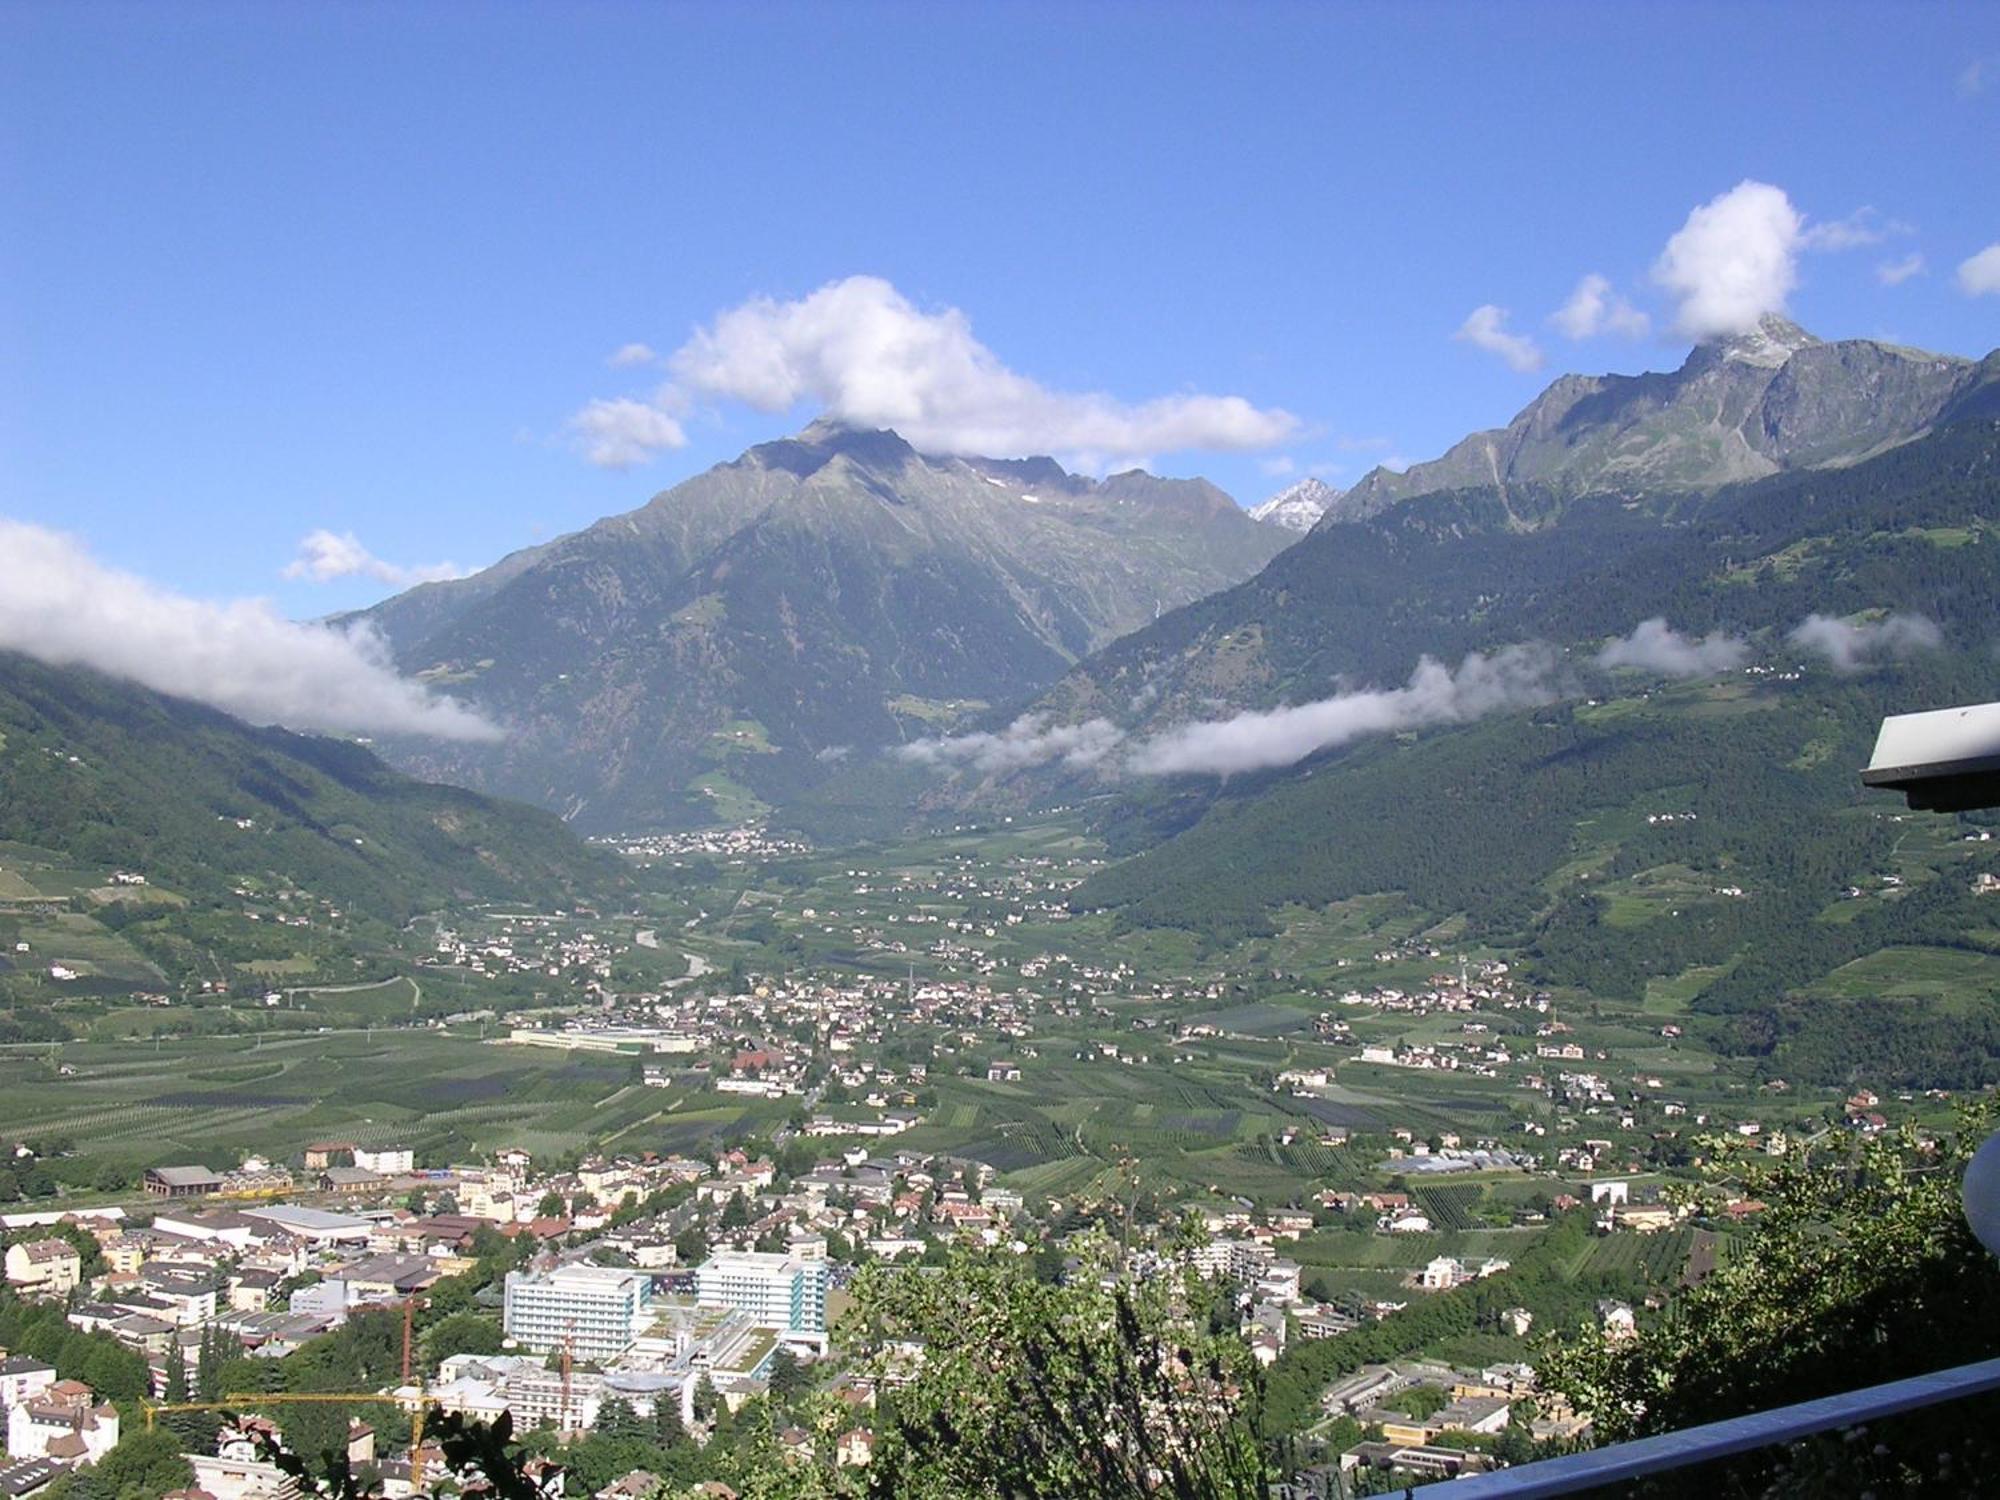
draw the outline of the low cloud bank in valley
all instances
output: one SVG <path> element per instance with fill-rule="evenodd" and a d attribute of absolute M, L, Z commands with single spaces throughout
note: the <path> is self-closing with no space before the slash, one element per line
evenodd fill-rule
<path fill-rule="evenodd" d="M 923 739 L 898 747 L 895 753 L 901 759 L 922 765 L 944 768 L 967 767 L 987 774 L 1021 769 L 1059 760 L 1074 768 L 1089 768 L 1102 762 L 1124 739 L 1123 731 L 1106 719 L 1097 718 L 1075 725 L 1049 726 L 1046 714 L 1026 714 L 1002 731 Z"/>
<path fill-rule="evenodd" d="M 261 600 L 219 604 L 187 598 L 101 564 L 71 537 L 25 523 L 0 520 L 0 645 L 51 664 L 87 666 L 167 694 L 203 702 L 254 723 L 333 732 L 414 734 L 453 740 L 496 740 L 502 731 L 473 710 L 396 674 L 378 638 L 364 630 L 347 631 L 285 620 Z"/>
<path fill-rule="evenodd" d="M 1061 761 L 1075 769 L 1096 767 L 1142 775 L 1233 774 L 1282 767 L 1365 736 L 1454 724 L 1555 702 L 1571 690 L 1561 669 L 1562 654 L 1547 644 L 1527 643 L 1467 657 L 1454 669 L 1426 655 L 1402 687 L 1341 692 L 1312 702 L 1182 724 L 1140 741 L 1104 717 L 1073 725 L 1051 725 L 1047 714 L 1023 715 L 1004 730 L 922 740 L 900 747 L 894 753 L 905 761 L 942 769 L 970 768 L 991 775 Z M 1604 644 L 1591 659 L 1600 668 L 1632 668 L 1672 678 L 1694 679 L 1738 671 L 1752 658 L 1749 640 L 1721 629 L 1699 636 L 1677 631 L 1658 615 Z M 1814 613 L 1786 635 L 1790 643 L 1822 654 L 1842 672 L 1941 645 L 1939 627 L 1920 615 L 1904 613 L 1857 624 Z M 1135 714 L 1147 706 L 1158 691 L 1150 684 L 1130 700 Z"/>
<path fill-rule="evenodd" d="M 1884 658 L 1902 658 L 1921 650 L 1937 649 L 1943 642 L 1939 626 L 1919 614 L 1897 613 L 1876 621 L 1850 622 L 1817 613 L 1810 615 L 1787 635 L 1789 642 L 1824 656 L 1837 671 L 1850 672 Z"/>
<path fill-rule="evenodd" d="M 1611 640 L 1598 652 L 1595 663 L 1604 668 L 1637 668 L 1666 676 L 1691 678 L 1715 675 L 1742 667 L 1750 655 L 1747 641 L 1718 630 L 1700 638 L 1674 631 L 1663 617 L 1654 617 L 1641 623 L 1627 636 Z"/>
<path fill-rule="evenodd" d="M 1423 658 L 1403 688 L 1346 692 L 1305 704 L 1238 714 L 1228 719 L 1183 725 L 1152 739 L 1134 751 L 1126 763 L 1141 774 L 1228 774 L 1291 765 L 1314 753 L 1368 735 L 1477 720 L 1491 713 L 1541 705 L 1556 700 L 1556 652 L 1544 645 L 1516 645 L 1485 655 L 1468 655 L 1455 671 L 1434 659 Z"/>

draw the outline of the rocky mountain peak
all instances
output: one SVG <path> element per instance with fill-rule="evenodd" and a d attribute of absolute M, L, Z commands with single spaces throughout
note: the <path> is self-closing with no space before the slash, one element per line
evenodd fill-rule
<path fill-rule="evenodd" d="M 920 454 L 897 433 L 824 421 L 683 480 L 634 511 L 604 519 L 488 574 L 387 601 L 367 613 L 407 671 L 449 676 L 454 693 L 510 727 L 506 741 L 476 748 L 392 747 L 426 774 L 535 800 L 597 831 L 704 823 L 799 796 L 835 772 L 822 750 L 847 745 L 856 757 L 951 727 L 976 704 L 1014 702 L 1049 686 L 1075 659 L 1169 610 L 1247 579 L 1292 539 L 1252 521 L 1213 485 L 1130 472 L 1095 482 L 1044 458 L 1001 460 Z M 719 800 L 716 779 L 743 791 Z"/>
<path fill-rule="evenodd" d="M 1301 533 L 1309 532 L 1340 496 L 1339 490 L 1316 477 L 1309 476 L 1276 493 L 1248 511 L 1252 519 Z"/>
<path fill-rule="evenodd" d="M 892 472 L 918 456 L 915 449 L 893 430 L 857 428 L 825 416 L 812 422 L 794 437 L 756 445 L 744 457 L 767 468 L 784 470 L 804 479 L 840 456 L 865 467 Z"/>
<path fill-rule="evenodd" d="M 1766 313 L 1754 327 L 1744 332 L 1707 341 L 1697 346 L 1682 368 L 1721 363 L 1737 363 L 1768 369 L 1780 368 L 1798 351 L 1824 342 L 1778 313 Z"/>
<path fill-rule="evenodd" d="M 1364 477 L 1328 510 L 1325 525 L 1364 520 L 1405 499 L 1446 490 L 1534 485 L 1563 502 L 1589 494 L 1629 494 L 1642 489 L 1708 490 L 1789 469 L 1843 464 L 1918 437 L 1940 421 L 1980 410 L 1984 378 L 1973 361 L 1860 339 L 1825 342 L 1779 314 L 1766 314 L 1749 330 L 1698 344 L 1676 372 L 1560 378 L 1502 428 L 1471 434 L 1438 458 L 1400 473 L 1379 469 Z"/>

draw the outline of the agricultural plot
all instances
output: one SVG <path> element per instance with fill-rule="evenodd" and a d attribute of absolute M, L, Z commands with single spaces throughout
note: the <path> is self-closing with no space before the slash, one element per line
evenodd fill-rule
<path fill-rule="evenodd" d="M 1314 1013 L 1292 1005 L 1263 1002 L 1238 1006 L 1227 1009 L 1199 1013 L 1189 1018 L 1191 1022 L 1212 1025 L 1225 1032 L 1255 1035 L 1272 1035 L 1309 1029 L 1313 1023 Z"/>
<path fill-rule="evenodd" d="M 1406 1302 L 1411 1294 L 1406 1282 L 1407 1272 L 1370 1271 L 1347 1268 L 1309 1267 L 1302 1277 L 1302 1286 L 1311 1297 L 1337 1303 L 1358 1300 L 1383 1300 Z"/>
<path fill-rule="evenodd" d="M 1024 1192 L 1059 1197 L 1084 1191 L 1100 1177 L 1105 1169 L 1104 1164 L 1088 1156 L 1072 1156 L 1065 1159 L 1048 1161 L 1007 1174 L 1002 1178 L 1007 1185 Z"/>
<path fill-rule="evenodd" d="M 1870 999 L 1884 997 L 1916 997 L 1983 1002 L 2000 992 L 2000 955 L 1965 950 L 1900 946 L 1887 948 L 1842 966 L 1808 989 L 1808 993 L 1839 999 Z"/>
<path fill-rule="evenodd" d="M 1693 1230 L 1680 1229 L 1644 1235 L 1621 1233 L 1601 1237 L 1594 1242 L 1582 1269 L 1590 1274 L 1642 1275 L 1654 1284 L 1668 1284 L 1678 1279 L 1687 1261 L 1693 1242 Z"/>
<path fill-rule="evenodd" d="M 66 1134 L 89 1154 L 132 1167 L 254 1153 L 285 1159 L 311 1140 L 330 1136 L 377 1144 L 395 1141 L 438 1154 L 469 1153 L 516 1145 L 539 1152 L 573 1151 L 603 1133 L 630 1128 L 633 1146 L 665 1145 L 671 1131 L 648 1132 L 640 1123 L 671 1102 L 660 1091 L 636 1088 L 629 1067 L 483 1047 L 473 1039 L 411 1030 L 389 1034 L 317 1033 L 307 1036 L 145 1044 L 87 1042 L 0 1052 L 0 1139 Z M 727 1121 L 689 1122 L 712 1133 Z"/>
<path fill-rule="evenodd" d="M 1301 1139 L 1288 1146 L 1279 1144 L 1272 1148 L 1277 1161 L 1302 1176 L 1337 1187 L 1359 1184 L 1371 1176 L 1370 1166 L 1360 1157 L 1344 1148 L 1329 1146 L 1316 1141 Z"/>
<path fill-rule="evenodd" d="M 331 1018 L 336 1016 L 349 1024 L 388 1024 L 407 1020 L 416 1012 L 424 993 L 421 983 L 404 976 L 394 976 L 374 983 L 297 989 L 280 986 L 286 1004 Z"/>
<path fill-rule="evenodd" d="M 51 915 L 29 914 L 0 918 L 0 936 L 10 951 L 19 942 L 28 942 L 32 957 L 24 962 L 44 972 L 58 964 L 87 980 L 102 979 L 133 985 L 159 982 L 159 971 L 129 942 L 91 918 L 75 912 L 59 912 Z"/>
<path fill-rule="evenodd" d="M 1472 1221 L 1472 1210 L 1484 1192 L 1479 1186 L 1471 1184 L 1446 1185 L 1413 1187 L 1411 1197 L 1439 1230 L 1460 1231 L 1470 1228 Z"/>
<path fill-rule="evenodd" d="M 1532 1360 L 1536 1351 L 1532 1339 L 1518 1339 L 1498 1332 L 1469 1334 L 1439 1342 L 1429 1352 L 1431 1357 L 1462 1368 L 1477 1369 Z"/>
<path fill-rule="evenodd" d="M 1458 1232 L 1410 1233 L 1381 1233 L 1348 1229 L 1328 1229 L 1302 1237 L 1290 1254 L 1302 1264 L 1367 1269 L 1417 1270 L 1439 1255 L 1474 1261 L 1490 1258 L 1514 1259 L 1542 1232 L 1538 1230 L 1473 1230 Z"/>
<path fill-rule="evenodd" d="M 1383 1128 L 1383 1119 L 1376 1111 L 1342 1099 L 1317 1097 L 1289 1101 L 1302 1113 L 1323 1124 L 1355 1130 L 1378 1130 Z"/>

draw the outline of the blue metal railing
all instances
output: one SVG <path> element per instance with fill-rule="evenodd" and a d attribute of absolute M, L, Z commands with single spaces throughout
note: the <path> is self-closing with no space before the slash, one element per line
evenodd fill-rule
<path fill-rule="evenodd" d="M 1432 1500 L 1534 1500 L 1538 1497 L 1566 1495 L 1699 1464 L 1766 1447 L 1788 1443 L 1825 1431 L 1849 1428 L 1924 1407 L 2000 1390 L 2000 1358 L 1691 1428 L 1483 1474 L 1415 1485 L 1403 1493 Z"/>

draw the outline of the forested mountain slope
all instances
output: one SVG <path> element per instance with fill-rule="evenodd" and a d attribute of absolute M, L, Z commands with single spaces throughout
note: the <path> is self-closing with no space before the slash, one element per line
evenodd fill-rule
<path fill-rule="evenodd" d="M 395 771 L 359 743 L 250 726 L 217 711 L 78 668 L 57 668 L 0 652 L 0 839 L 64 856 L 81 866 L 124 870 L 187 899 L 233 905 L 233 890 L 246 882 L 265 892 L 295 888 L 361 916 L 399 924 L 415 913 L 473 899 L 557 903 L 614 892 L 626 878 L 616 859 L 586 847 L 552 815 L 447 786 L 419 783 Z"/>
<path fill-rule="evenodd" d="M 1271 931 L 1289 902 L 1310 906 L 1391 891 L 1474 940 L 1517 948 L 1538 980 L 1635 1001 L 1660 981 L 1686 989 L 1726 1046 L 1770 1054 L 1774 1070 L 1835 1079 L 1867 1053 L 1895 1077 L 1962 1086 L 1999 1077 L 2000 1017 L 1950 987 L 1876 990 L 1840 977 L 1845 967 L 1895 945 L 2000 953 L 2000 898 L 1974 889 L 1996 866 L 1984 819 L 1915 816 L 1857 781 L 1883 714 L 2000 697 L 2000 424 L 1962 422 L 1857 467 L 1773 478 L 1708 497 L 1568 508 L 1539 530 L 1509 524 L 1491 491 L 1421 497 L 1361 525 L 1322 529 L 1251 583 L 1173 617 L 1085 663 L 1062 687 L 1062 718 L 1150 697 L 1154 723 L 1207 712 L 1220 692 L 1253 706 L 1321 696 L 1341 678 L 1396 682 L 1421 650 L 1447 657 L 1533 639 L 1568 647 L 1554 701 L 1472 724 L 1359 741 L 1284 769 L 1237 777 L 1127 778 L 1101 807 L 1117 848 L 1134 854 L 1078 889 L 1078 910 L 1110 909 L 1124 924 L 1182 926 L 1224 944 Z M 1741 664 L 1685 682 L 1595 662 L 1597 644 L 1656 614 L 1691 634 L 1721 631 L 1743 640 Z M 1936 623 L 1936 641 L 1864 661 L 1832 659 L 1789 634 L 1809 614 L 1876 620 L 1894 610 Z"/>

